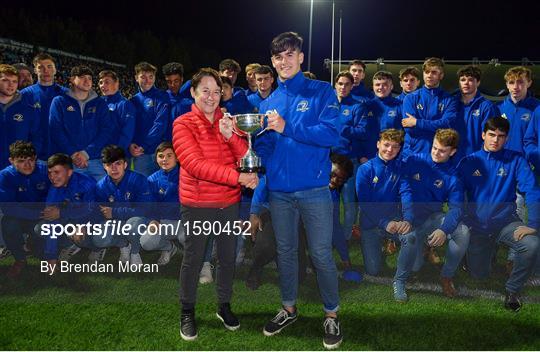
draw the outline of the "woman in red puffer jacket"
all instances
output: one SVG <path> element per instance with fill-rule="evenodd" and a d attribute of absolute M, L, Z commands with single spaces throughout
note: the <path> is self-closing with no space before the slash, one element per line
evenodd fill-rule
<path fill-rule="evenodd" d="M 191 111 L 176 119 L 173 125 L 173 145 L 181 166 L 179 189 L 182 219 L 186 235 L 183 258 L 180 275 L 180 299 L 182 307 L 180 327 L 181 337 L 185 340 L 193 340 L 197 338 L 197 332 L 195 320 L 195 306 L 197 285 L 209 235 L 215 235 L 218 259 L 217 270 L 218 317 L 228 330 L 236 330 L 241 325 L 230 309 L 230 303 L 235 265 L 236 229 L 239 228 L 238 216 L 241 186 L 255 188 L 258 182 L 257 174 L 239 173 L 236 169 L 238 159 L 244 155 L 247 149 L 247 142 L 232 132 L 232 120 L 224 117 L 219 107 L 222 88 L 222 82 L 217 72 L 209 68 L 203 68 L 192 77 L 191 93 L 195 101 Z"/>

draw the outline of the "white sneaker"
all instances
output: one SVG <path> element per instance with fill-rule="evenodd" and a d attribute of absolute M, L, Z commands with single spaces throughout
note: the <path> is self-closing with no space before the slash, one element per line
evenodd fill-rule
<path fill-rule="evenodd" d="M 526 286 L 539 287 L 540 287 L 540 276 L 534 276 L 529 278 L 526 284 Z"/>
<path fill-rule="evenodd" d="M 199 281 L 200 284 L 204 284 L 211 283 L 213 282 L 212 271 L 212 266 L 210 262 L 204 262 L 202 268 L 200 272 Z"/>
<path fill-rule="evenodd" d="M 137 264 L 135 265 L 143 264 L 142 259 L 139 253 L 135 253 L 130 255 L 130 264 Z"/>
<path fill-rule="evenodd" d="M 130 262 L 130 258 L 131 244 L 126 245 L 128 246 L 122 247 L 120 249 L 120 253 L 119 262 L 128 263 Z"/>
<path fill-rule="evenodd" d="M 93 251 L 89 254 L 88 259 L 88 264 L 92 264 L 102 262 L 106 253 L 106 248 L 103 248 L 96 251 Z"/>
<path fill-rule="evenodd" d="M 157 264 L 160 266 L 167 265 L 172 257 L 177 253 L 178 249 L 175 244 L 171 242 L 172 247 L 170 250 L 166 250 L 162 251 L 161 252 L 160 258 L 158 259 Z"/>
<path fill-rule="evenodd" d="M 243 264 L 245 256 L 245 247 L 244 247 L 240 249 L 236 258 L 236 265 L 239 266 Z"/>
<path fill-rule="evenodd" d="M 8 248 L 4 246 L 0 246 L 0 260 L 1 260 L 10 256 L 11 254 L 10 250 L 6 249 Z"/>
<path fill-rule="evenodd" d="M 58 260 L 60 261 L 64 261 L 69 262 L 70 259 L 76 254 L 81 251 L 81 248 L 74 244 L 72 244 L 72 245 L 66 248 L 62 249 L 59 255 Z"/>

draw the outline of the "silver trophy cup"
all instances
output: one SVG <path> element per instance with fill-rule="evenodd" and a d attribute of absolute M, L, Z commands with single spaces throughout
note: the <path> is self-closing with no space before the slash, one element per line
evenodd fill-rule
<path fill-rule="evenodd" d="M 248 141 L 248 149 L 246 153 L 239 161 L 237 170 L 241 172 L 250 173 L 257 172 L 264 173 L 264 169 L 262 166 L 261 159 L 255 153 L 252 148 L 252 136 L 256 131 L 260 130 L 262 131 L 257 134 L 258 135 L 265 131 L 265 129 L 261 130 L 265 119 L 266 115 L 253 113 L 251 114 L 244 114 L 234 115 L 226 114 L 226 116 L 232 119 L 234 127 L 233 131 L 240 136 L 246 136 Z"/>

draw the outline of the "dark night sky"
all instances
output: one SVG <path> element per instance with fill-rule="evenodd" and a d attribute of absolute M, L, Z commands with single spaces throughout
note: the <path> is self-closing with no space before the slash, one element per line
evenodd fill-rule
<path fill-rule="evenodd" d="M 484 60 L 493 58 L 518 60 L 524 56 L 532 60 L 540 60 L 540 23 L 537 11 L 525 2 L 510 1 L 500 4 L 494 2 L 470 0 L 439 1 L 405 0 L 342 0 L 336 2 L 336 47 L 335 56 L 337 60 L 337 38 L 339 10 L 343 13 L 342 59 L 360 58 L 369 60 L 381 57 L 388 59 L 414 59 L 421 60 L 428 56 L 439 56 L 449 59 L 470 59 L 474 56 Z M 53 6 L 43 7 L 44 2 L 25 1 L 23 5 L 30 15 L 43 14 L 91 21 L 95 23 L 106 22 L 120 32 L 136 27 L 150 30 L 158 36 L 173 35 L 194 40 L 202 47 L 215 48 L 223 58 L 230 57 L 235 58 L 243 65 L 252 62 L 269 63 L 268 45 L 274 35 L 290 29 L 299 32 L 305 39 L 304 50 L 307 56 L 310 0 L 219 1 L 169 1 L 151 0 L 143 7 L 132 1 L 118 1 L 111 5 L 112 1 L 91 1 L 92 6 L 75 10 L 73 1 L 54 1 Z M 332 1 L 315 0 L 314 7 L 312 53 L 312 70 L 319 74 L 324 73 L 323 60 L 331 56 L 331 19 Z M 307 57 L 303 68 L 307 70 Z"/>

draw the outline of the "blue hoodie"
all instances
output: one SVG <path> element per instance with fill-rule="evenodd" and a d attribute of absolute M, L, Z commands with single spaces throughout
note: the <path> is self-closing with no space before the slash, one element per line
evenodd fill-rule
<path fill-rule="evenodd" d="M 497 116 L 498 112 L 493 103 L 486 99 L 478 91 L 476 95 L 466 106 L 461 100 L 461 94 L 456 95 L 457 116 L 455 123 L 452 127 L 458 131 L 460 137 L 460 141 L 456 157 L 460 158 L 473 153 L 483 148 L 483 143 L 482 134 L 484 125 L 487 119 Z"/>
<path fill-rule="evenodd" d="M 260 106 L 261 113 L 268 113 L 275 110 L 286 121 L 283 133 L 279 133 L 275 131 L 266 131 L 260 137 L 255 139 L 257 153 L 261 156 L 266 167 L 267 184 L 270 191 L 293 192 L 328 186 L 330 177 L 331 165 L 329 155 L 331 147 L 337 144 L 339 137 L 339 104 L 336 96 L 330 84 L 325 82 L 306 79 L 301 71 L 293 77 L 283 82 L 279 80 L 278 87 Z"/>
<path fill-rule="evenodd" d="M 148 177 L 148 180 L 151 194 L 155 202 L 161 203 L 163 204 L 155 204 L 152 210 L 154 210 L 151 218 L 159 220 L 161 219 L 180 220 L 179 188 L 178 190 L 179 178 L 179 168 L 178 165 L 168 172 L 161 169 L 155 172 Z"/>
<path fill-rule="evenodd" d="M 464 203 L 464 190 L 463 185 L 457 174 L 453 157 L 448 161 L 444 163 L 437 163 L 433 161 L 431 155 L 425 154 L 419 155 L 411 155 L 407 160 L 405 168 L 405 180 L 408 184 L 412 194 L 414 221 L 414 225 L 418 226 L 425 222 L 432 214 L 442 212 L 443 204 L 448 202 L 448 211 L 445 216 L 444 222 L 439 228 L 447 234 L 453 233 L 460 221 L 462 216 Z"/>
<path fill-rule="evenodd" d="M 49 151 L 49 123 L 50 107 L 53 99 L 66 93 L 68 89 L 55 83 L 49 86 L 44 86 L 37 83 L 22 90 L 21 94 L 29 96 L 35 108 L 38 109 L 40 117 L 40 129 L 42 136 L 42 147 L 40 151 L 38 151 L 38 159 L 45 160 L 50 156 Z"/>
<path fill-rule="evenodd" d="M 539 148 L 540 142 L 540 107 L 537 107 L 534 111 L 531 120 L 528 125 L 524 138 L 524 148 L 527 159 L 532 165 L 534 167 L 534 171 L 536 175 L 540 175 L 540 152 Z"/>
<path fill-rule="evenodd" d="M 126 170 L 125 175 L 117 186 L 108 175 L 98 181 L 96 188 L 96 202 L 101 203 L 102 206 L 112 207 L 112 218 L 119 220 L 126 220 L 132 217 L 144 217 L 149 213 L 149 209 L 152 205 L 152 197 L 149 184 L 146 177 L 134 171 Z"/>
<path fill-rule="evenodd" d="M 382 159 L 378 155 L 359 167 L 357 172 L 356 181 L 356 188 L 362 220 L 360 226 L 364 229 L 380 228 L 384 231 L 390 221 L 402 218 L 412 224 L 413 218 L 412 208 L 406 206 L 411 204 L 411 193 L 407 183 L 402 181 L 403 175 L 403 162 L 399 159 L 395 159 L 387 162 Z"/>
<path fill-rule="evenodd" d="M 114 130 L 110 128 L 112 119 L 107 105 L 103 100 L 99 98 L 95 92 L 91 91 L 89 97 L 83 103 L 71 96 L 69 91 L 64 95 L 54 98 L 50 110 L 50 118 L 49 122 L 50 132 L 50 154 L 59 153 L 64 153 L 70 155 L 78 151 L 82 151 L 86 152 L 91 160 L 100 158 L 101 151 L 110 141 Z"/>
<path fill-rule="evenodd" d="M 354 149 L 360 150 L 358 156 L 370 159 L 376 156 L 377 152 L 376 144 L 379 137 L 380 131 L 391 128 L 402 129 L 401 124 L 401 103 L 395 98 L 389 96 L 382 99 L 375 97 L 360 104 L 360 121 L 356 124 L 357 140 L 353 144 L 358 143 L 358 147 Z"/>
<path fill-rule="evenodd" d="M 140 146 L 144 149 L 144 154 L 153 154 L 157 146 L 164 140 L 171 140 L 172 128 L 172 119 L 170 111 L 169 98 L 165 92 L 154 87 L 145 92 L 139 92 L 129 100 L 135 105 L 136 113 L 135 131 L 132 142 Z"/>
<path fill-rule="evenodd" d="M 374 92 L 370 91 L 365 88 L 364 82 L 362 82 L 358 85 L 353 87 L 351 91 L 351 96 L 356 100 L 360 102 L 363 102 L 372 99 L 374 96 Z"/>
<path fill-rule="evenodd" d="M 60 210 L 60 215 L 61 219 L 70 223 L 84 223 L 92 219 L 95 215 L 94 211 L 96 210 L 95 195 L 96 181 L 91 177 L 81 173 L 73 172 L 66 186 L 57 188 L 52 186 L 49 189 L 46 202 L 47 206 L 52 205 L 58 206 Z"/>
<path fill-rule="evenodd" d="M 12 100 L 7 104 L 0 104 L 0 170 L 9 165 L 9 147 L 14 141 L 21 140 L 31 142 L 39 155 L 43 147 L 43 137 L 40 128 L 40 120 L 39 111 L 33 106 L 29 100 L 24 98 L 20 93 L 16 93 Z"/>
<path fill-rule="evenodd" d="M 528 210 L 528 222 L 530 227 L 536 228 L 540 225 L 539 220 L 539 190 L 535 183 L 535 178 L 525 158 L 515 151 L 504 149 L 497 152 L 488 152 L 482 149 L 462 159 L 458 167 L 459 173 L 464 184 L 468 201 L 465 222 L 479 233 L 494 235 L 510 222 L 519 221 L 516 212 L 516 188 L 525 194 L 525 200 Z"/>
<path fill-rule="evenodd" d="M 350 157 L 351 158 L 357 158 L 360 154 L 359 146 L 360 144 L 359 139 L 364 137 L 361 130 L 355 129 L 354 124 L 360 122 L 360 103 L 350 95 L 342 99 L 340 106 L 340 124 L 341 128 L 339 142 L 339 146 L 332 148 L 332 152 Z"/>
<path fill-rule="evenodd" d="M 533 97 L 527 97 L 517 103 L 514 103 L 509 94 L 504 100 L 497 105 L 498 110 L 500 115 L 505 118 L 510 122 L 510 130 L 508 134 L 508 138 L 504 148 L 524 154 L 523 143 L 524 136 L 532 116 L 533 112 L 540 103 L 540 101 Z"/>
<path fill-rule="evenodd" d="M 226 108 L 228 113 L 232 115 L 252 113 L 254 112 L 254 108 L 249 102 L 245 94 L 239 94 L 232 97 L 232 98 L 226 101 L 221 101 L 219 106 Z"/>
<path fill-rule="evenodd" d="M 102 99 L 106 102 L 111 114 L 114 118 L 114 132 L 109 143 L 117 145 L 124 149 L 128 154 L 129 146 L 133 138 L 135 127 L 135 119 L 136 113 L 135 108 L 132 103 L 128 100 L 119 92 L 118 92 L 110 96 L 102 96 Z"/>
<path fill-rule="evenodd" d="M 456 103 L 455 98 L 440 88 L 427 88 L 425 86 L 417 90 L 408 94 L 403 101 L 403 118 L 407 118 L 407 113 L 413 116 L 417 119 L 416 126 L 411 128 L 405 128 L 405 141 L 402 153 L 405 159 L 408 155 L 421 153 L 426 154 L 430 153 L 431 147 L 436 130 L 440 128 L 449 128 L 455 124 L 456 116 Z"/>
<path fill-rule="evenodd" d="M 48 170 L 46 165 L 36 164 L 34 172 L 29 175 L 24 175 L 18 172 L 13 166 L 9 166 L 0 171 L 0 204 L 4 215 L 29 220 L 38 220 L 44 207 L 47 194 L 50 184 L 48 177 Z"/>

